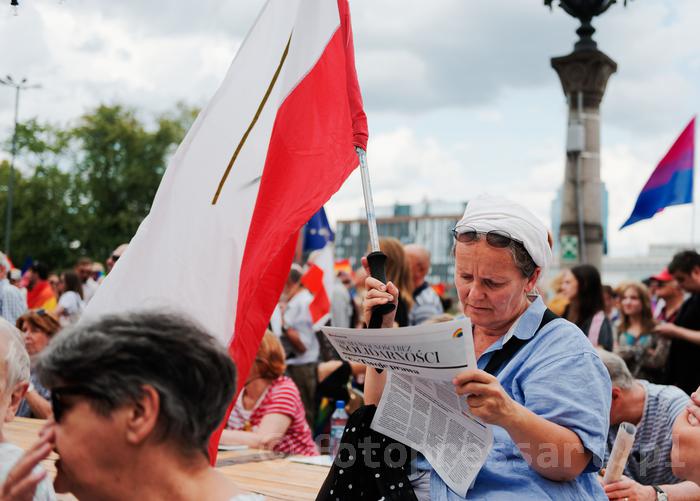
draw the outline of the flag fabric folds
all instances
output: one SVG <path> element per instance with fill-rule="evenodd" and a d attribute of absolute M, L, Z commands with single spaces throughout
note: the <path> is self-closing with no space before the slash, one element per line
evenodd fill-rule
<path fill-rule="evenodd" d="M 669 206 L 693 203 L 694 140 L 694 134 L 695 116 L 686 127 L 657 166 L 640 193 L 631 215 L 620 229 L 645 219 L 651 218 L 658 212 Z"/>
<path fill-rule="evenodd" d="M 331 303 L 330 299 L 334 283 L 334 251 L 333 247 L 334 235 L 330 227 L 324 208 L 321 208 L 306 224 L 304 234 L 304 253 L 310 253 L 306 271 L 302 279 L 302 283 L 312 294 L 314 298 L 310 305 L 310 311 L 315 330 L 319 330 L 327 321 L 330 317 Z"/>
<path fill-rule="evenodd" d="M 228 348 L 238 367 L 238 386 L 242 388 L 289 271 L 299 230 L 324 204 L 359 163 L 354 146 L 366 146 L 367 126 L 355 72 L 348 0 L 268 0 L 245 39 L 218 91 L 199 115 L 173 157 L 163 177 L 148 216 L 143 221 L 128 248 L 91 301 L 83 317 L 87 319 L 101 314 L 144 308 L 169 309 L 193 316 Z"/>

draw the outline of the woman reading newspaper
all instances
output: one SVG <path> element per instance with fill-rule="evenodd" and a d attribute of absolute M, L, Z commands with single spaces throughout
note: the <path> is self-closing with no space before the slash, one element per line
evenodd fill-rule
<path fill-rule="evenodd" d="M 594 348 L 575 325 L 548 312 L 536 289 L 536 284 L 550 262 L 552 255 L 545 226 L 525 207 L 500 198 L 484 196 L 472 200 L 454 230 L 455 283 L 463 313 L 471 319 L 478 369 L 465 370 L 453 380 L 454 391 L 465 398 L 473 414 L 493 426 L 494 445 L 467 496 L 471 500 L 515 499 L 526 500 L 558 499 L 575 500 L 607 499 L 596 477 L 604 456 L 611 394 L 610 379 Z M 465 499 L 449 489 L 424 458 L 418 456 L 418 474 L 411 478 L 418 499 L 453 500 Z M 385 284 L 368 277 L 364 315 L 368 323 L 373 306 L 397 301 L 398 289 L 391 283 Z M 365 399 L 368 404 L 379 403 L 387 375 L 368 367 L 365 385 Z M 383 317 L 383 327 L 393 326 L 393 312 Z"/>

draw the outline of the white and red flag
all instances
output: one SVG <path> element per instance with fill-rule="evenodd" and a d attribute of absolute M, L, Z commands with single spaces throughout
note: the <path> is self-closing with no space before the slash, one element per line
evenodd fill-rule
<path fill-rule="evenodd" d="M 323 206 L 306 224 L 304 230 L 304 252 L 309 254 L 306 270 L 301 280 L 304 287 L 310 291 L 313 296 L 313 300 L 309 307 L 314 329 L 319 331 L 331 317 L 331 296 L 335 281 L 334 266 L 334 235 L 327 218 Z"/>
<path fill-rule="evenodd" d="M 239 387 L 244 383 L 262 337 L 290 269 L 299 230 L 339 188 L 359 162 L 353 146 L 367 147 L 367 126 L 355 69 L 348 0 L 269 0 L 239 50 L 221 86 L 190 129 L 167 168 L 150 210 L 125 252 L 89 304 L 84 317 L 142 308 L 167 308 L 193 316 L 228 347 L 238 367 Z"/>

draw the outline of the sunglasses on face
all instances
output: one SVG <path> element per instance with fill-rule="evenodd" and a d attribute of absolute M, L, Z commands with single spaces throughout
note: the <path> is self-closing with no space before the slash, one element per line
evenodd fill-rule
<path fill-rule="evenodd" d="M 78 385 L 73 386 L 69 386 L 54 388 L 51 391 L 50 397 L 53 416 L 56 423 L 59 423 L 64 413 L 69 407 L 65 401 L 65 396 L 83 396 L 93 398 L 102 398 L 102 394 L 86 386 Z"/>
<path fill-rule="evenodd" d="M 112 261 L 114 262 L 119 261 L 117 260 L 121 257 L 118 255 L 112 254 L 111 257 Z"/>
<path fill-rule="evenodd" d="M 511 242 L 516 242 L 522 244 L 522 242 L 511 237 L 509 233 L 499 230 L 492 230 L 488 232 L 479 232 L 473 227 L 466 226 L 459 228 L 455 227 L 452 231 L 453 236 L 458 242 L 469 243 L 478 241 L 481 235 L 485 235 L 486 242 L 491 246 L 497 248 L 505 248 L 509 246 Z"/>

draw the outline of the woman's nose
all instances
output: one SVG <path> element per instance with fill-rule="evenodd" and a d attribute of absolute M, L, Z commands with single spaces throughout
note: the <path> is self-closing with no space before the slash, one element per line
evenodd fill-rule
<path fill-rule="evenodd" d="M 475 282 L 471 285 L 467 295 L 470 299 L 480 299 L 484 297 L 485 296 L 483 288 L 480 286 Z"/>

